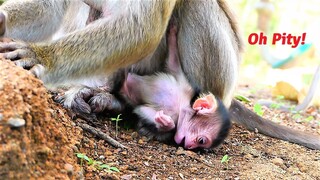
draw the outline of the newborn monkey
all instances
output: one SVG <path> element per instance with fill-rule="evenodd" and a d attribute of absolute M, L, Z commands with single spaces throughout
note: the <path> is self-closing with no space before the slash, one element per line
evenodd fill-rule
<path fill-rule="evenodd" d="M 134 113 L 138 115 L 140 119 L 139 124 L 141 133 L 150 136 L 154 136 L 159 140 L 166 140 L 172 137 L 176 129 L 176 133 L 174 139 L 177 144 L 183 144 L 185 149 L 204 148 L 210 148 L 218 145 L 224 140 L 228 133 L 230 126 L 230 118 L 227 110 L 220 100 L 210 93 L 201 95 L 193 102 L 194 97 L 198 96 L 197 88 L 192 87 L 186 78 L 181 68 L 178 55 L 176 35 L 177 31 L 177 26 L 170 26 L 168 38 L 168 46 L 167 73 L 158 73 L 154 75 L 146 76 L 140 76 L 129 72 L 120 91 L 121 96 L 130 104 L 134 107 Z"/>

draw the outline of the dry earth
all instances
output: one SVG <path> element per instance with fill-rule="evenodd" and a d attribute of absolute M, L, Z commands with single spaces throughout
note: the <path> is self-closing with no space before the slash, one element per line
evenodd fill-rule
<path fill-rule="evenodd" d="M 254 132 L 250 132 L 237 125 L 233 125 L 229 138 L 217 149 L 198 152 L 186 151 L 179 147 L 150 140 L 139 136 L 134 130 L 121 127 L 116 138 L 115 123 L 103 118 L 96 125 L 103 131 L 127 147 L 127 148 L 115 148 L 104 141 L 84 131 L 75 124 L 81 120 L 71 120 L 64 109 L 52 101 L 51 97 L 40 81 L 31 76 L 28 72 L 16 67 L 10 61 L 0 60 L 0 172 L 0 179 L 28 179 L 32 178 L 55 179 L 99 179 L 224 179 L 320 179 L 320 151 L 312 150 L 293 144 L 264 136 Z M 301 113 L 301 117 L 295 119 L 291 113 L 284 113 L 277 110 L 270 110 L 265 108 L 264 117 L 278 121 L 280 124 L 287 125 L 293 128 L 320 134 L 319 121 L 319 110 L 312 108 L 305 113 Z M 82 153 L 95 160 L 114 167 L 118 168 L 121 172 L 110 172 L 96 168 L 92 165 L 82 162 L 76 157 L 75 153 Z M 250 98 L 253 103 L 247 105 L 250 109 L 255 101 L 261 98 L 270 98 L 268 90 L 257 90 Z M 251 87 L 241 86 L 239 88 L 243 94 L 250 94 Z M 221 159 L 225 154 L 232 158 L 227 162 L 221 164 Z M 303 121 L 312 115 L 314 119 L 308 122 Z M 122 121 L 130 121 L 130 117 Z"/>

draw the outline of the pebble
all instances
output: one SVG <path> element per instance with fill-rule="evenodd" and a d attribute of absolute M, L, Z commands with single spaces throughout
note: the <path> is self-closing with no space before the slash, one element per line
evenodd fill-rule
<path fill-rule="evenodd" d="M 243 157 L 247 160 L 252 160 L 253 158 L 254 157 L 250 154 L 247 154 Z"/>
<path fill-rule="evenodd" d="M 141 139 L 139 139 L 138 142 L 138 144 L 144 144 L 145 142 Z"/>
<path fill-rule="evenodd" d="M 64 167 L 67 172 L 67 173 L 71 173 L 72 174 L 74 170 L 72 165 L 68 163 L 67 162 L 64 166 Z"/>
<path fill-rule="evenodd" d="M 302 162 L 299 162 L 296 164 L 300 171 L 304 173 L 308 171 L 308 167 L 306 166 L 307 165 Z"/>
<path fill-rule="evenodd" d="M 137 132 L 133 132 L 131 135 L 132 138 L 135 139 L 139 137 L 138 133 Z"/>
<path fill-rule="evenodd" d="M 105 156 L 101 155 L 99 157 L 100 160 L 104 160 L 105 158 Z"/>
<path fill-rule="evenodd" d="M 272 163 L 282 168 L 285 167 L 283 159 L 279 158 L 275 158 L 271 160 Z"/>
<path fill-rule="evenodd" d="M 146 166 L 150 166 L 148 162 L 144 162 L 145 167 Z"/>
<path fill-rule="evenodd" d="M 4 120 L 3 119 L 3 114 L 0 113 L 0 121 Z"/>
<path fill-rule="evenodd" d="M 114 153 L 109 150 L 106 150 L 104 154 L 106 156 L 110 156 Z"/>
<path fill-rule="evenodd" d="M 179 177 L 182 179 L 184 179 L 184 178 L 183 174 L 179 173 Z"/>
<path fill-rule="evenodd" d="M 12 127 L 18 128 L 24 126 L 26 123 L 27 122 L 23 119 L 19 118 L 10 118 L 7 123 Z"/>
<path fill-rule="evenodd" d="M 121 179 L 126 180 L 131 180 L 132 179 L 132 175 L 124 175 L 120 177 Z"/>

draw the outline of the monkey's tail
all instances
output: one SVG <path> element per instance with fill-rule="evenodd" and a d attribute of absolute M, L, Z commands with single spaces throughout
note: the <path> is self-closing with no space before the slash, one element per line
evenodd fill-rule
<path fill-rule="evenodd" d="M 292 129 L 288 127 L 281 125 L 275 123 L 269 120 L 263 118 L 253 112 L 236 100 L 233 99 L 230 109 L 231 119 L 235 122 L 240 124 L 244 126 L 249 130 L 253 131 L 257 129 L 259 133 L 272 137 L 287 141 L 301 145 L 309 148 L 314 149 L 320 150 L 320 136 L 313 134 Z"/>

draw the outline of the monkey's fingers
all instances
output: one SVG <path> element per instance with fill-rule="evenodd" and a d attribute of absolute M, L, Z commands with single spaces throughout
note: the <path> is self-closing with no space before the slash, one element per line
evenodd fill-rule
<path fill-rule="evenodd" d="M 75 99 L 78 99 L 79 103 L 80 102 L 79 100 L 81 99 L 81 102 L 88 102 L 94 95 L 98 94 L 98 90 L 96 89 L 91 88 L 87 87 L 83 87 L 83 88 L 79 90 L 76 94 Z"/>
<path fill-rule="evenodd" d="M 111 111 L 118 112 L 122 111 L 124 108 L 124 106 L 111 94 L 107 92 L 102 92 L 93 96 L 88 102 L 89 103 L 92 110 L 92 112 L 99 113 L 104 111 L 105 110 Z"/>
<path fill-rule="evenodd" d="M 110 100 L 105 93 L 99 93 L 95 95 L 88 101 L 88 103 L 90 106 L 93 112 L 97 113 L 102 112 L 106 109 L 109 104 L 111 103 Z"/>
<path fill-rule="evenodd" d="M 90 122 L 92 121 L 96 121 L 97 119 L 96 115 L 95 114 L 91 112 L 91 109 L 89 105 L 81 98 L 76 98 L 72 103 L 71 108 L 72 112 L 76 115 L 75 116 L 86 120 Z"/>
<path fill-rule="evenodd" d="M 30 70 L 30 71 L 35 77 L 40 78 L 43 73 L 44 75 L 45 67 L 39 64 L 37 64 L 33 66 Z M 30 64 L 31 66 L 31 63 Z"/>
<path fill-rule="evenodd" d="M 28 49 L 26 48 L 30 45 L 26 44 L 28 43 L 20 42 L 11 41 L 9 42 L 4 41 L 0 43 L 0 52 L 2 53 L 10 51 L 14 51 L 20 49 Z"/>
<path fill-rule="evenodd" d="M 90 114 L 91 112 L 91 108 L 89 104 L 85 101 L 84 100 L 83 98 L 78 98 L 74 99 L 74 100 L 71 105 L 71 108 L 75 113 L 80 114 Z"/>
<path fill-rule="evenodd" d="M 92 113 L 92 110 L 88 102 L 92 96 L 93 97 L 97 92 L 94 89 L 86 87 L 83 87 L 79 88 L 72 88 L 65 92 L 61 94 L 61 93 L 54 97 L 54 101 L 61 104 L 66 108 L 72 110 L 74 114 L 79 115 L 81 115 L 81 117 L 87 117 L 87 115 Z M 41 65 L 38 65 L 31 69 L 32 70 L 34 74 L 38 74 L 37 71 L 41 71 Z"/>
<path fill-rule="evenodd" d="M 14 61 L 14 62 L 16 65 L 21 67 L 25 69 L 30 69 L 36 65 L 38 64 L 38 60 L 37 60 L 33 58 L 25 58 L 27 59 L 22 59 Z M 38 67 L 34 68 L 36 69 L 38 68 L 40 71 L 40 67 Z M 44 68 L 43 65 L 42 67 Z M 40 76 L 35 76 L 38 77 Z"/>
<path fill-rule="evenodd" d="M 2 54 L 3 58 L 13 60 L 28 58 L 29 59 L 34 59 L 36 58 L 34 53 L 30 50 L 26 49 L 18 49 L 13 51 L 7 52 Z"/>

